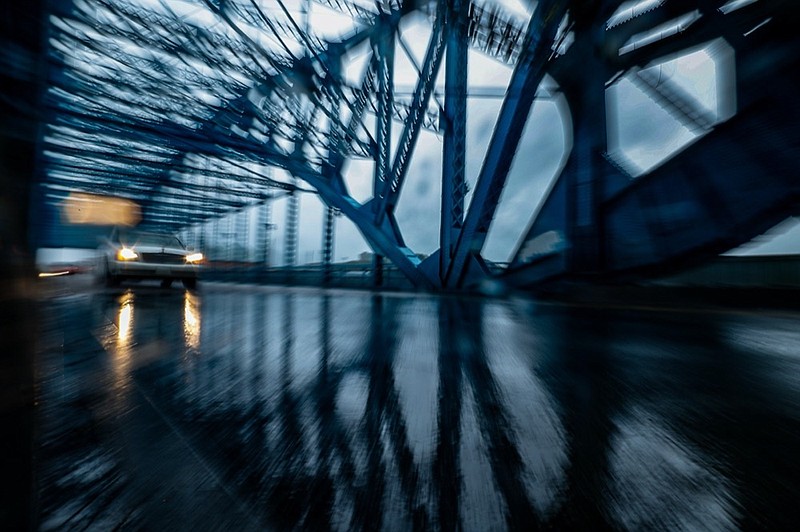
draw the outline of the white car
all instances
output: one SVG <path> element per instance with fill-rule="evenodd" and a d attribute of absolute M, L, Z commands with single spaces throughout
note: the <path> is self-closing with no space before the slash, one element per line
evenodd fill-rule
<path fill-rule="evenodd" d="M 115 228 L 110 237 L 102 239 L 99 249 L 99 271 L 108 286 L 116 286 L 124 279 L 160 279 L 162 287 L 169 287 L 174 280 L 180 279 L 186 288 L 195 288 L 204 258 L 202 253 L 189 250 L 175 236 L 164 234 L 143 232 L 119 228 Z"/>

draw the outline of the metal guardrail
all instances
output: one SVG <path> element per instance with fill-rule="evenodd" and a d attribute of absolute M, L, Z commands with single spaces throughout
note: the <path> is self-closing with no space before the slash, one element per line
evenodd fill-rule
<path fill-rule="evenodd" d="M 321 266 L 300 266 L 293 268 L 265 268 L 261 265 L 245 264 L 210 264 L 204 271 L 202 276 L 204 280 L 224 282 L 281 285 L 371 289 L 378 288 L 388 290 L 414 290 L 414 288 L 401 271 L 393 267 L 384 266 L 381 286 L 376 286 L 374 273 L 370 265 L 341 265 L 335 264 L 327 271 Z"/>

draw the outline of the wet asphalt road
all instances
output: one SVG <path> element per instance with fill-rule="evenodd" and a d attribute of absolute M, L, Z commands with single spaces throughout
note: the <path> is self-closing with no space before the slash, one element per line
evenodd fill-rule
<path fill-rule="evenodd" d="M 38 525 L 43 530 L 91 529 L 216 530 L 505 530 L 566 529 L 689 530 L 795 529 L 800 519 L 800 315 L 691 310 L 595 309 L 540 304 L 524 300 L 495 300 L 205 284 L 197 291 L 141 285 L 108 290 L 65 279 L 39 303 L 35 460 Z"/>

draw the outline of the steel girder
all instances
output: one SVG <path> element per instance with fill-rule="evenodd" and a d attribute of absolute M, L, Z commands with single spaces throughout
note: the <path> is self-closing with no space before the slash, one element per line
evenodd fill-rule
<path fill-rule="evenodd" d="M 381 184 L 381 189 L 376 197 L 378 201 L 376 207 L 377 211 L 376 222 L 380 226 L 385 215 L 393 212 L 408 170 L 411 156 L 422 128 L 428 103 L 434 88 L 435 79 L 442 61 L 445 43 L 444 27 L 448 5 L 444 2 L 439 2 L 430 40 L 420 73 L 420 76 L 398 145 L 394 160 L 391 166 L 391 170 Z"/>
<path fill-rule="evenodd" d="M 457 241 L 449 269 L 443 275 L 444 286 L 459 287 L 471 282 L 466 276 L 471 275 L 478 277 L 487 275 L 480 254 L 497 207 L 537 89 L 545 73 L 545 67 L 557 29 L 567 9 L 567 1 L 543 0 L 537 5 L 526 32 L 524 49 L 515 68 L 480 172 L 471 203 Z M 478 269 L 468 273 L 471 264 L 475 264 Z"/>
<path fill-rule="evenodd" d="M 441 273 L 449 270 L 451 260 L 455 251 L 455 247 L 463 222 L 466 187 L 466 139 L 468 48 L 466 41 L 468 26 L 468 20 L 464 13 L 465 0 L 451 0 L 447 14 L 447 58 L 445 88 L 445 118 L 442 178 L 439 262 L 438 279 L 442 279 Z"/>
<path fill-rule="evenodd" d="M 583 44 L 578 37 L 569 54 L 551 68 L 573 112 L 574 147 L 565 169 L 543 203 L 505 275 L 507 281 L 516 285 L 532 287 L 556 281 L 585 280 L 608 282 L 656 275 L 700 262 L 746 242 L 798 211 L 800 184 L 795 176 L 800 150 L 800 132 L 797 127 L 800 111 L 794 92 L 800 45 L 795 36 L 798 10 L 788 2 L 763 2 L 726 14 L 720 8 L 725 2 L 699 3 L 701 17 L 687 29 L 633 53 L 610 56 L 588 53 L 589 48 L 597 49 L 597 38 L 587 31 Z M 678 52 L 710 41 L 722 37 L 735 51 L 737 113 L 734 117 L 710 127 L 706 118 L 693 111 L 694 117 L 679 109 L 679 119 L 688 120 L 709 133 L 660 166 L 633 179 L 603 151 L 603 145 L 585 133 L 586 108 L 603 104 L 602 94 L 583 72 L 614 71 L 619 68 L 636 69 Z M 606 39 L 618 45 L 653 24 L 662 22 L 699 5 L 693 2 L 668 2 L 663 13 L 658 9 L 617 28 L 602 29 Z M 594 231 L 580 233 L 583 226 L 577 207 L 587 166 L 592 170 L 585 187 L 591 194 L 592 214 L 588 221 Z M 667 87 L 654 92 L 652 99 L 674 113 L 674 103 L 664 103 Z M 770 31 L 747 33 L 771 17 Z"/>
<path fill-rule="evenodd" d="M 353 221 L 376 252 L 392 260 L 416 286 L 428 288 L 469 289 L 494 276 L 482 258 L 482 251 L 538 88 L 545 74 L 556 80 L 571 112 L 573 140 L 566 166 L 551 187 L 501 279 L 512 285 L 531 286 L 557 279 L 613 279 L 624 275 L 645 274 L 721 251 L 750 238 L 795 210 L 798 190 L 791 176 L 797 161 L 796 105 L 791 97 L 798 46 L 793 34 L 797 11 L 788 0 L 764 0 L 730 12 L 722 0 L 675 0 L 619 13 L 620 1 L 541 0 L 526 27 L 500 11 L 463 0 L 441 0 L 429 3 L 377 4 L 375 9 L 343 0 L 326 0 L 321 3 L 349 14 L 364 25 L 339 42 L 324 42 L 301 28 L 289 15 L 283 22 L 266 16 L 253 1 L 204 2 L 237 37 L 216 35 L 196 27 L 182 27 L 177 17 L 101 0 L 86 0 L 126 20 L 120 25 L 93 30 L 82 27 L 92 21 L 85 11 L 64 11 L 66 41 L 93 51 L 113 49 L 111 58 L 128 70 L 143 69 L 142 84 L 121 82 L 116 90 L 107 90 L 112 66 L 72 71 L 63 65 L 51 78 L 61 92 L 53 93 L 52 123 L 95 135 L 101 144 L 51 147 L 53 170 L 70 167 L 76 187 L 93 172 L 80 161 L 95 158 L 113 177 L 97 182 L 103 188 L 130 174 L 130 192 L 146 193 L 145 206 L 161 221 L 157 206 L 177 188 L 200 193 L 202 186 L 176 177 L 184 171 L 204 175 L 219 182 L 206 188 L 211 195 L 225 183 L 221 170 L 193 168 L 192 153 L 247 168 L 250 162 L 280 168 L 309 184 L 324 202 Z M 607 154 L 605 88 L 630 72 L 646 93 L 685 124 L 702 129 L 705 136 L 661 166 L 634 180 Z M 421 130 L 433 124 L 429 107 L 440 65 L 446 56 L 445 103 L 438 123 L 443 140 L 442 191 L 438 251 L 424 263 L 406 244 L 394 215 Z M 720 124 L 687 103 L 680 86 L 648 78 L 647 64 L 720 37 L 736 50 L 738 113 Z M 467 210 L 464 176 L 468 46 L 513 66 L 513 73 Z M 405 104 L 395 97 L 392 77 L 398 21 L 420 7 L 431 17 L 431 36 L 411 100 Z M 350 195 L 341 175 L 347 159 L 362 156 L 375 161 L 372 199 L 362 204 Z M 365 41 L 371 43 L 372 57 L 357 89 L 347 85 L 340 71 L 347 52 Z M 242 186 L 229 200 L 275 187 L 296 191 L 294 184 L 251 174 L 233 176 Z M 631 50 L 630 41 L 689 12 L 693 21 Z M 186 86 L 176 85 L 177 100 L 145 93 L 171 75 L 181 75 Z M 114 38 L 130 39 L 138 47 L 156 47 L 159 53 L 126 56 L 119 46 L 107 45 Z M 138 157 L 130 148 L 115 149 L 113 138 L 167 149 Z M 229 80 L 192 74 L 195 61 L 232 74 Z M 196 90 L 210 90 L 223 100 L 219 105 L 197 106 Z M 252 39 L 251 29 L 260 25 L 277 44 L 271 49 Z M 393 158 L 391 148 L 393 121 L 404 122 Z M 374 110 L 375 130 L 368 129 L 364 116 Z M 216 47 L 221 45 L 235 60 L 226 62 Z M 570 34 L 574 41 L 565 53 L 559 47 Z M 293 39 L 304 51 L 299 55 L 286 39 Z M 767 19 L 770 32 L 755 31 Z M 80 148 L 93 150 L 90 157 L 79 156 Z M 133 108 L 130 94 L 142 99 Z M 135 110 L 121 114 L 119 105 Z"/>

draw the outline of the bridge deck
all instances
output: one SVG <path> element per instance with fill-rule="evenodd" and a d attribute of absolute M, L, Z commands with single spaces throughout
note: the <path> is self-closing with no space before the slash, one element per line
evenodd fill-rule
<path fill-rule="evenodd" d="M 112 528 L 191 530 L 415 528 L 532 529 L 537 525 L 564 528 L 676 529 L 789 528 L 800 519 L 800 463 L 795 455 L 800 446 L 800 316 L 793 313 L 576 307 L 523 301 L 207 284 L 196 292 L 139 285 L 107 290 L 74 278 L 48 279 L 37 305 L 36 405 L 33 421 L 35 523 L 43 529 Z"/>

